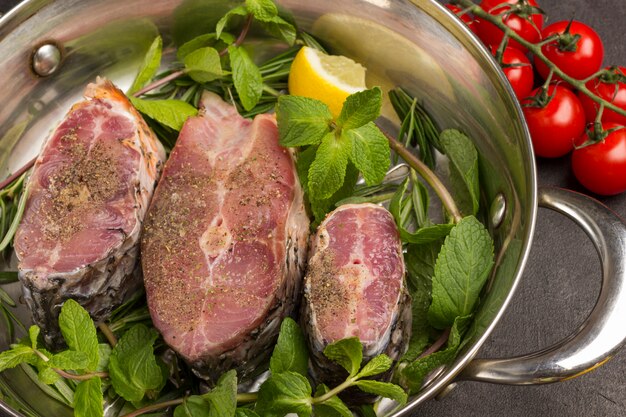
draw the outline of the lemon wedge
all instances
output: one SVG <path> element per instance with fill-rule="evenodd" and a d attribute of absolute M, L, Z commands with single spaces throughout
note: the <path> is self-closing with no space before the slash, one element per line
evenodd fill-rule
<path fill-rule="evenodd" d="M 290 94 L 317 99 L 327 104 L 335 117 L 339 115 L 345 99 L 351 94 L 366 89 L 365 78 L 365 68 L 347 57 L 341 56 L 328 55 L 313 48 L 304 46 L 297 54 L 292 64 L 289 77 L 288 84 Z"/>

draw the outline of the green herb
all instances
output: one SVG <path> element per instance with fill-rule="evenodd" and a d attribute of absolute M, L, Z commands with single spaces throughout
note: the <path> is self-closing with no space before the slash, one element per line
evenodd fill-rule
<path fill-rule="evenodd" d="M 103 405 L 102 382 L 99 377 L 95 377 L 79 383 L 76 389 L 74 399 L 74 417 L 102 417 L 104 413 Z"/>
<path fill-rule="evenodd" d="M 184 123 L 188 118 L 197 115 L 197 109 L 183 101 L 170 99 L 164 100 L 145 100 L 132 97 L 130 99 L 132 103 L 140 112 L 164 125 L 177 131 L 181 130 Z"/>
<path fill-rule="evenodd" d="M 361 390 L 368 393 L 377 395 L 397 401 L 399 404 L 404 405 L 407 401 L 407 394 L 400 386 L 390 383 L 371 380 L 361 380 L 354 383 Z"/>
<path fill-rule="evenodd" d="M 201 35 L 185 43 L 178 48 L 176 54 L 178 60 L 183 61 L 187 55 L 199 49 L 206 47 L 211 47 L 217 50 L 221 50 L 227 47 L 235 41 L 235 37 L 227 32 L 221 32 L 219 39 L 215 33 L 210 33 Z"/>
<path fill-rule="evenodd" d="M 221 376 L 214 389 L 203 395 L 197 395 L 186 398 L 184 402 L 174 410 L 174 417 L 230 417 L 236 415 L 237 399 L 237 378 L 235 370 L 230 370 Z"/>
<path fill-rule="evenodd" d="M 341 365 L 348 373 L 350 377 L 357 375 L 363 359 L 362 349 L 362 345 L 358 338 L 354 337 L 337 341 L 326 346 L 323 352 L 325 356 Z"/>
<path fill-rule="evenodd" d="M 50 358 L 49 365 L 54 368 L 65 370 L 83 370 L 87 369 L 90 365 L 90 359 L 85 352 L 78 351 L 66 350 L 54 355 Z M 37 348 L 34 345 L 33 348 Z"/>
<path fill-rule="evenodd" d="M 440 141 L 442 150 L 449 159 L 450 163 L 450 178 L 453 192 L 457 200 L 457 204 L 463 213 L 474 215 L 478 212 L 479 206 L 479 194 L 478 161 L 477 152 L 474 145 L 468 137 L 457 130 L 449 129 L 441 132 Z"/>
<path fill-rule="evenodd" d="M 112 351 L 109 360 L 109 371 L 112 385 L 116 392 L 125 399 L 132 402 L 139 402 L 150 391 L 156 390 L 162 386 L 163 380 L 162 372 L 153 353 L 153 345 L 158 336 L 157 332 L 141 324 L 137 324 L 126 332 Z"/>
<path fill-rule="evenodd" d="M 289 371 L 295 372 L 305 376 L 308 374 L 308 350 L 304 336 L 301 329 L 293 319 L 289 318 L 285 318 L 282 323 L 277 343 L 274 348 L 270 363 L 270 371 L 274 374 Z"/>
<path fill-rule="evenodd" d="M 336 395 L 331 397 L 323 402 L 314 404 L 314 415 L 317 417 L 353 417 L 353 415 L 349 408 Z M 320 397 L 328 393 L 330 390 L 325 384 L 319 384 L 316 389 L 315 396 Z"/>
<path fill-rule="evenodd" d="M 217 22 L 216 26 L 215 31 L 217 38 L 220 38 L 223 30 L 228 24 L 233 17 L 238 16 L 248 16 L 248 10 L 243 6 L 238 6 L 230 10 Z"/>
<path fill-rule="evenodd" d="M 98 353 L 98 341 L 95 326 L 89 315 L 85 309 L 72 299 L 68 299 L 63 304 L 59 318 L 59 324 L 61 332 L 69 348 L 74 351 L 82 352 L 88 357 L 88 363 L 86 369 L 91 371 L 95 370 L 99 362 Z"/>
<path fill-rule="evenodd" d="M 390 369 L 394 362 L 385 354 L 380 354 L 368 362 L 357 374 L 357 378 L 364 378 L 380 374 Z"/>
<path fill-rule="evenodd" d="M 191 396 L 186 398 L 185 398 L 184 402 L 180 405 L 174 410 L 174 417 L 209 417 L 210 413 L 209 409 L 207 404 L 201 396 Z"/>
<path fill-rule="evenodd" d="M 188 53 L 184 58 L 184 64 L 188 74 L 193 80 L 199 83 L 204 83 L 209 82 L 221 77 L 223 74 L 221 63 L 220 56 L 217 50 L 211 47 L 203 47 Z"/>
<path fill-rule="evenodd" d="M 246 408 L 238 408 L 235 413 L 235 417 L 261 417 L 256 412 L 250 409 Z"/>
<path fill-rule="evenodd" d="M 288 413 L 296 413 L 300 416 L 310 416 L 312 412 L 311 394 L 312 390 L 307 378 L 298 373 L 286 371 L 282 373 L 273 375 L 265 382 L 261 386 L 258 394 L 258 398 L 255 410 L 260 416 L 275 417 L 282 417 Z"/>
<path fill-rule="evenodd" d="M 451 232 L 445 241 L 437 259 L 432 285 L 432 303 L 428 313 L 428 317 L 430 324 L 437 328 L 444 328 L 452 326 L 457 317 L 471 315 L 476 305 L 480 292 L 490 273 L 494 262 L 493 256 L 493 241 L 484 226 L 473 215 L 464 218 Z"/>
<path fill-rule="evenodd" d="M 162 38 L 158 35 L 151 45 L 147 53 L 136 77 L 128 92 L 129 96 L 138 91 L 148 83 L 155 75 L 161 63 L 162 47 Z"/>
<path fill-rule="evenodd" d="M 228 51 L 231 62 L 233 80 L 235 88 L 238 94 L 244 109 L 248 111 L 252 110 L 258 103 L 261 97 L 263 89 L 263 80 L 259 69 L 252 61 L 247 53 L 243 48 L 234 46 L 229 46 Z"/>
<path fill-rule="evenodd" d="M 16 271 L 0 271 L 0 285 L 11 284 L 9 283 L 17 282 L 18 280 L 18 272 Z"/>
<path fill-rule="evenodd" d="M 17 345 L 8 350 L 0 353 L 0 372 L 10 368 L 13 368 L 22 363 L 29 363 L 33 364 L 37 360 L 37 356 L 32 348 L 28 346 Z"/>

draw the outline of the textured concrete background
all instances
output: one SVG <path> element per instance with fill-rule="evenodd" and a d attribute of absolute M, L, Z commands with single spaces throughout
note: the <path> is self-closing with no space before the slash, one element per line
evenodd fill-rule
<path fill-rule="evenodd" d="M 531 256 L 520 286 L 504 318 L 480 352 L 480 357 L 504 357 L 527 353 L 546 347 L 571 333 L 583 322 L 595 302 L 600 286 L 600 266 L 596 252 L 586 236 L 572 222 L 557 214 L 546 210 L 540 210 Z M 626 416 L 626 351 L 622 351 L 611 361 L 592 373 L 568 382 L 534 387 L 517 387 L 472 383 L 463 383 L 442 401 L 431 401 L 421 406 L 414 416 L 513 417 L 543 416 L 548 417 L 611 417 Z M 626 45 L 621 29 L 626 16 L 626 0 L 538 0 L 552 21 L 576 18 L 596 28 L 605 42 L 606 64 L 626 65 Z M 569 157 L 556 160 L 538 160 L 538 176 L 540 185 L 554 185 L 582 191 L 571 173 Z M 626 195 L 601 200 L 626 219 Z M 18 2 L 11 0 L 0 0 L 0 11 L 5 12 Z"/>

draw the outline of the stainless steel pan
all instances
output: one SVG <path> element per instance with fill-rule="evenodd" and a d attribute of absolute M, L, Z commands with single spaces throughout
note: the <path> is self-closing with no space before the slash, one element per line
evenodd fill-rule
<path fill-rule="evenodd" d="M 604 206 L 582 195 L 555 189 L 537 189 L 534 158 L 521 112 L 504 77 L 490 55 L 461 23 L 433 0 L 283 0 L 278 3 L 293 14 L 300 27 L 320 37 L 337 52 L 354 58 L 368 67 L 368 82 L 386 88 L 399 84 L 421 98 L 442 127 L 458 127 L 473 137 L 480 154 L 484 215 L 496 243 L 497 264 L 470 331 L 470 340 L 454 363 L 430 376 L 421 393 L 393 416 L 409 415 L 420 403 L 446 390 L 454 381 L 469 380 L 510 384 L 542 384 L 576 377 L 606 362 L 626 341 L 626 236 L 624 224 Z M 79 97 L 85 84 L 99 75 L 107 76 L 123 88 L 129 85 L 144 54 L 158 30 L 168 40 L 180 42 L 210 30 L 219 16 L 233 4 L 223 0 L 27 0 L 0 20 L 0 54 L 2 58 L 0 84 L 0 168 L 3 175 L 14 170 L 36 155 L 47 133 Z M 584 229 L 598 250 L 603 272 L 602 290 L 594 310 L 584 324 L 568 338 L 540 352 L 516 358 L 492 360 L 473 359 L 504 312 L 516 288 L 529 253 L 538 205 L 554 209 L 572 218 Z M 70 411 L 43 394 L 20 370 L 0 374 L 0 391 L 18 397 L 23 404 L 40 416 L 70 415 Z M 6 415 L 19 416 L 9 404 L 0 402 L 0 408 Z M 0 327 L 0 349 L 9 344 L 5 329 Z M 10 288 L 13 296 L 19 296 L 19 284 Z M 29 313 L 22 307 L 18 315 L 25 320 Z"/>

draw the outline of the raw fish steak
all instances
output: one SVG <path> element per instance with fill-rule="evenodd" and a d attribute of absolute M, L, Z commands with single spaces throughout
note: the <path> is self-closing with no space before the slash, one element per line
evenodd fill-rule
<path fill-rule="evenodd" d="M 384 352 L 395 361 L 404 353 L 410 334 L 411 322 L 411 312 L 410 299 L 404 283 L 405 268 L 399 235 L 392 215 L 383 207 L 372 204 L 352 204 L 341 206 L 327 216 L 320 226 L 312 242 L 309 262 L 304 284 L 304 298 L 301 317 L 312 355 L 313 374 L 315 378 L 332 386 L 346 379 L 345 370 L 334 363 L 327 360 L 322 352 L 328 344 L 348 337 L 358 337 L 363 345 L 364 361 Z"/>
<path fill-rule="evenodd" d="M 62 304 L 68 298 L 74 299 L 87 309 L 96 321 L 102 320 L 131 292 L 141 285 L 140 274 L 135 272 L 139 250 L 139 241 L 142 223 L 165 157 L 163 148 L 142 118 L 123 94 L 109 81 L 98 79 L 97 83 L 87 85 L 85 100 L 75 104 L 44 144 L 28 182 L 28 195 L 25 211 L 14 240 L 20 280 L 35 323 L 41 327 L 47 343 L 58 346 L 62 342 L 57 322 Z"/>
<path fill-rule="evenodd" d="M 276 122 L 273 115 L 258 115 L 253 121 L 241 117 L 234 108 L 213 93 L 204 93 L 200 115 L 187 120 L 167 163 L 149 210 L 142 240 L 142 264 L 148 302 L 153 321 L 168 344 L 190 363 L 198 375 L 212 381 L 227 369 L 236 368 L 240 377 L 249 374 L 269 355 L 278 333 L 281 320 L 293 311 L 298 295 L 306 257 L 309 221 L 303 206 L 303 197 L 291 153 L 279 145 Z"/>

